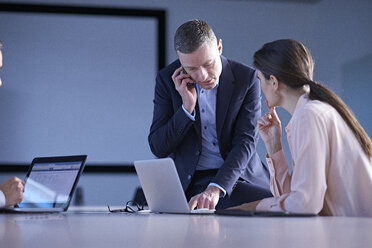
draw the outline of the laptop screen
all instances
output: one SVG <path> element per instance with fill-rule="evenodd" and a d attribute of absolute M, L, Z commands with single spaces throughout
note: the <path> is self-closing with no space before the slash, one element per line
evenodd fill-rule
<path fill-rule="evenodd" d="M 73 192 L 78 180 L 78 178 L 83 169 L 85 160 L 75 161 L 69 161 L 70 159 L 66 159 L 67 161 L 58 161 L 59 159 L 50 158 L 50 161 L 38 161 L 38 159 L 34 160 L 32 167 L 26 178 L 25 192 L 24 193 L 22 202 L 17 205 L 21 208 L 67 208 L 71 199 Z"/>

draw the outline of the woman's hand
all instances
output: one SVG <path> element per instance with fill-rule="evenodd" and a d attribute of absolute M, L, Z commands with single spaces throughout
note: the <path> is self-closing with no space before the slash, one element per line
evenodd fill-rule
<path fill-rule="evenodd" d="M 269 110 L 269 112 L 267 113 L 258 120 L 258 130 L 262 139 L 264 142 L 269 156 L 282 149 L 281 140 L 282 131 L 281 127 L 281 123 L 279 118 L 275 110 L 275 107 L 272 107 L 268 106 L 268 102 L 266 99 L 266 104 Z"/>

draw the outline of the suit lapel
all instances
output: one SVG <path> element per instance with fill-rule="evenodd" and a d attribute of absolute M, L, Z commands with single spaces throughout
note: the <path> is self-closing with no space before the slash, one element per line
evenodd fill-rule
<path fill-rule="evenodd" d="M 201 122 L 199 109 L 198 102 L 197 102 L 195 107 L 196 115 L 195 121 L 194 124 L 195 129 L 201 141 Z"/>
<path fill-rule="evenodd" d="M 221 56 L 222 66 L 222 72 L 219 79 L 219 84 L 217 92 L 216 113 L 216 126 L 218 138 L 220 137 L 220 135 L 227 113 L 233 93 L 234 87 L 234 78 L 230 65 L 225 57 Z"/>

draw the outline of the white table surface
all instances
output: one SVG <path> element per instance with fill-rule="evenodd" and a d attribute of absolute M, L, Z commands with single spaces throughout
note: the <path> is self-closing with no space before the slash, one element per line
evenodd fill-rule
<path fill-rule="evenodd" d="M 297 247 L 301 248 L 306 247 L 335 247 L 339 248 L 348 247 L 372 247 L 372 218 L 330 217 L 312 217 L 308 218 L 280 217 L 235 217 L 212 215 L 145 214 L 108 213 L 105 207 L 96 208 L 88 207 L 82 213 L 80 208 L 70 208 L 67 213 L 55 214 L 0 214 L 0 247 L 23 247 L 32 248 L 49 247 L 53 248 L 66 247 L 229 247 Z"/>

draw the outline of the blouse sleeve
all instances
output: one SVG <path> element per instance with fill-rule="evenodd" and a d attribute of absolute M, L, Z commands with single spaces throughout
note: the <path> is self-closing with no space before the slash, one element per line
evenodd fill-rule
<path fill-rule="evenodd" d="M 6 202 L 5 196 L 3 192 L 0 190 L 0 208 L 5 206 Z"/>
<path fill-rule="evenodd" d="M 329 150 L 327 128 L 325 122 L 320 113 L 309 110 L 303 111 L 297 115 L 295 120 L 293 120 L 291 128 L 291 137 L 289 137 L 291 144 L 291 148 L 293 163 L 292 175 L 288 183 L 289 177 L 280 177 L 275 174 L 276 182 L 272 184 L 277 186 L 277 192 L 275 192 L 274 197 L 263 199 L 257 206 L 257 210 L 285 211 L 292 212 L 319 213 L 323 207 L 324 197 L 327 188 L 326 179 L 326 166 L 328 159 Z"/>
<path fill-rule="evenodd" d="M 273 195 L 274 196 L 279 196 L 285 193 L 289 193 L 290 191 L 291 176 L 288 173 L 288 164 L 287 164 L 283 150 L 280 150 L 272 155 L 271 157 L 266 156 L 266 160 L 269 168 L 270 176 L 270 188 Z"/>

